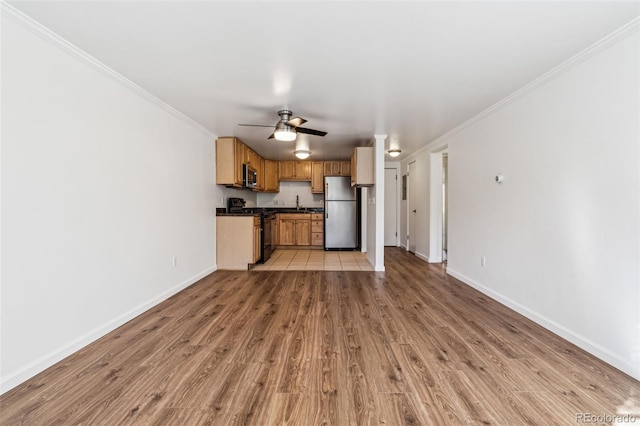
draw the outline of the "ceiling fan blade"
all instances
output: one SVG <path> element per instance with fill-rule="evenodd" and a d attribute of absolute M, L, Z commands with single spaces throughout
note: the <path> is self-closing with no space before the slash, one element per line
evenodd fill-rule
<path fill-rule="evenodd" d="M 296 127 L 296 131 L 299 133 L 311 134 L 312 135 L 320 136 L 324 137 L 327 133 L 327 132 L 310 129 L 306 128 Z"/>
<path fill-rule="evenodd" d="M 288 121 L 287 124 L 291 126 L 296 127 L 300 126 L 306 122 L 308 121 L 300 117 L 295 117 Z"/>
<path fill-rule="evenodd" d="M 242 126 L 257 127 L 275 127 L 272 125 L 264 125 L 246 124 L 238 124 L 238 126 Z"/>
<path fill-rule="evenodd" d="M 275 133 L 275 132 L 271 134 L 268 138 L 269 139 L 273 139 L 275 136 L 274 137 Z"/>

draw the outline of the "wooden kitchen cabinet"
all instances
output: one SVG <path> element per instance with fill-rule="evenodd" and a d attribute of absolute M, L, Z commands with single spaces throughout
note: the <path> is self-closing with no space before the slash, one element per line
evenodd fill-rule
<path fill-rule="evenodd" d="M 323 246 L 324 242 L 324 227 L 323 214 L 311 214 L 311 246 Z"/>
<path fill-rule="evenodd" d="M 357 186 L 359 187 L 366 186 L 373 186 L 375 182 L 374 169 L 374 147 L 356 147 L 351 158 L 351 187 Z"/>
<path fill-rule="evenodd" d="M 324 161 L 324 176 L 351 176 L 351 165 L 350 161 Z"/>
<path fill-rule="evenodd" d="M 340 175 L 343 176 L 351 176 L 351 162 L 349 161 L 340 161 Z"/>
<path fill-rule="evenodd" d="M 288 246 L 296 245 L 295 234 L 295 219 L 280 218 L 279 223 L 279 245 Z"/>
<path fill-rule="evenodd" d="M 311 161 L 279 161 L 279 181 L 311 181 Z"/>
<path fill-rule="evenodd" d="M 322 161 L 318 162 L 314 161 L 311 165 L 312 174 L 311 181 L 311 193 L 324 193 L 324 172 L 323 167 L 324 165 Z"/>
<path fill-rule="evenodd" d="M 242 166 L 244 159 L 244 151 L 245 145 L 238 139 L 234 137 L 219 137 L 216 142 L 216 183 L 222 185 L 238 187 L 242 187 L 243 183 Z"/>
<path fill-rule="evenodd" d="M 307 219 L 302 220 L 295 220 L 295 245 L 302 246 L 306 246 L 310 245 L 311 241 L 311 221 Z"/>
<path fill-rule="evenodd" d="M 278 165 L 279 175 L 279 180 L 282 181 L 295 180 L 295 161 L 280 161 Z"/>
<path fill-rule="evenodd" d="M 216 216 L 216 237 L 217 265 L 220 270 L 246 270 L 260 259 L 261 236 L 260 229 L 260 218 L 256 216 Z"/>
<path fill-rule="evenodd" d="M 265 182 L 266 178 L 265 171 L 265 161 L 262 157 L 258 156 L 258 167 L 256 168 L 257 172 L 257 186 L 254 191 L 261 192 L 266 192 L 265 189 Z"/>
<path fill-rule="evenodd" d="M 311 245 L 311 214 L 305 213 L 282 213 L 278 215 L 279 239 L 279 245 L 286 246 L 307 246 Z"/>
<path fill-rule="evenodd" d="M 278 161 L 272 160 L 264 160 L 265 178 L 265 183 L 264 192 L 279 192 Z"/>

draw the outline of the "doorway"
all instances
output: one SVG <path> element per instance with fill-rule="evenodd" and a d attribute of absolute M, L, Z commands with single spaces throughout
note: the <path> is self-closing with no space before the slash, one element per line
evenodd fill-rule
<path fill-rule="evenodd" d="M 429 225 L 429 253 L 428 258 L 430 263 L 446 263 L 448 256 L 448 193 L 448 161 L 447 146 L 441 150 L 430 154 L 430 199 L 429 214 L 430 218 Z"/>
<path fill-rule="evenodd" d="M 385 202 L 384 209 L 384 246 L 397 246 L 397 234 L 397 205 L 398 201 L 397 180 L 397 169 L 393 168 L 385 168 L 384 193 L 384 198 Z"/>
<path fill-rule="evenodd" d="M 447 255 L 448 229 L 448 153 L 444 152 L 442 156 L 442 193 L 443 191 L 442 199 L 442 213 L 443 217 L 442 224 L 442 261 L 446 264 L 448 259 Z"/>
<path fill-rule="evenodd" d="M 412 171 L 415 175 L 416 162 L 414 161 L 408 164 L 407 173 L 407 185 L 408 189 L 407 200 L 407 250 L 410 252 L 415 254 L 416 250 L 416 232 L 417 210 L 416 206 L 417 202 L 417 184 L 416 179 L 412 175 Z"/>

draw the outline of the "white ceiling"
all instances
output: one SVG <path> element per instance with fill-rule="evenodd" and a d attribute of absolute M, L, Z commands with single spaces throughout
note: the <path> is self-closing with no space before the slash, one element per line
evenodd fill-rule
<path fill-rule="evenodd" d="M 303 126 L 328 132 L 327 137 L 298 136 L 298 143 L 309 143 L 313 159 L 348 158 L 352 146 L 367 144 L 375 133 L 388 134 L 387 142 L 403 149 L 402 158 L 445 133 L 638 16 L 639 1 L 581 1 L 363 2 L 326 2 L 114 1 L 13 1 L 9 3 L 216 134 L 237 136 L 265 157 L 277 159 L 293 158 L 294 142 L 266 141 L 272 129 L 236 126 L 240 123 L 276 124 L 277 111 L 286 107 L 310 121 Z"/>

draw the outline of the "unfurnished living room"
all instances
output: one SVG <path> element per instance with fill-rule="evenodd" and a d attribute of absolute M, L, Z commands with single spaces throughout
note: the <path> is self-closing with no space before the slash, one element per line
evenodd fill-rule
<path fill-rule="evenodd" d="M 640 423 L 640 1 L 10 1 L 0 0 L 0 297 L 0 425 L 321 425 L 548 425 Z"/>

